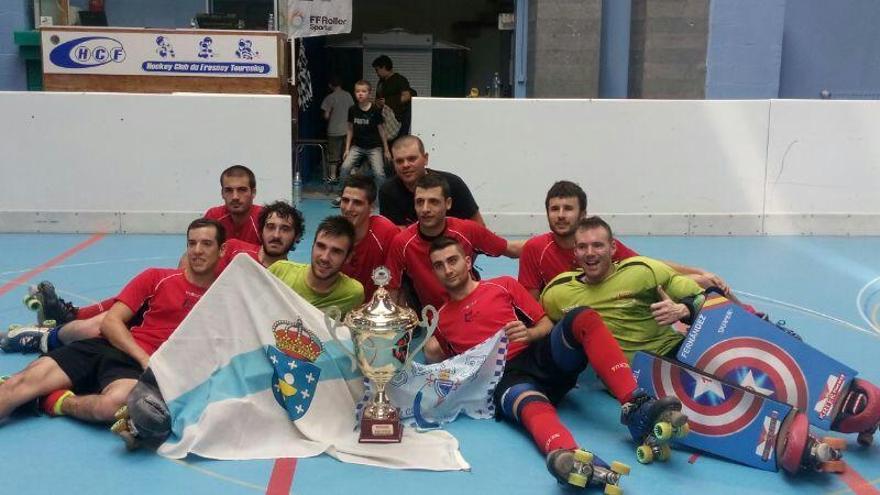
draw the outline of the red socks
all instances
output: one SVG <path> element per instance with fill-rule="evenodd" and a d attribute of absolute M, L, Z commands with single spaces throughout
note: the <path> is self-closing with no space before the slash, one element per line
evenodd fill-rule
<path fill-rule="evenodd" d="M 570 432 L 561 422 L 554 406 L 548 402 L 538 401 L 533 401 L 524 405 L 519 412 L 519 421 L 531 435 L 535 443 L 544 455 L 556 449 L 577 449 L 577 444 Z"/>
<path fill-rule="evenodd" d="M 61 408 L 63 401 L 69 397 L 74 395 L 72 391 L 65 389 L 59 389 L 47 395 L 40 400 L 40 408 L 46 415 L 53 416 L 61 416 L 63 413 Z"/>
<path fill-rule="evenodd" d="M 597 312 L 588 308 L 580 312 L 574 319 L 572 323 L 572 332 L 581 344 L 589 362 L 598 376 L 605 384 L 617 400 L 622 404 L 629 400 L 637 385 L 628 362 L 618 343 Z"/>

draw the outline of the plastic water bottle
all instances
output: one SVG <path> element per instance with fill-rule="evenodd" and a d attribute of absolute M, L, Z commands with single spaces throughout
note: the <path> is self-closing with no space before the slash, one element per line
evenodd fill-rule
<path fill-rule="evenodd" d="M 299 171 L 297 171 L 294 176 L 293 185 L 293 206 L 298 207 L 301 201 L 302 189 L 302 183 L 301 176 Z"/>
<path fill-rule="evenodd" d="M 492 83 L 492 96 L 495 98 L 501 98 L 501 86 L 502 84 L 500 76 L 498 72 L 495 72 Z"/>
<path fill-rule="evenodd" d="M 268 25 L 267 30 L 269 31 L 273 31 L 276 29 L 275 24 L 275 18 L 274 13 L 269 13 L 268 18 Z"/>

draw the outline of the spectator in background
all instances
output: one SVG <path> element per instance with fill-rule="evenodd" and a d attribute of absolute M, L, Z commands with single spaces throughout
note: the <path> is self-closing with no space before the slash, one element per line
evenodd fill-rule
<path fill-rule="evenodd" d="M 371 63 L 379 79 L 376 90 L 376 102 L 380 108 L 385 105 L 391 108 L 401 125 L 399 132 L 395 136 L 404 136 L 410 134 L 411 122 L 411 98 L 417 94 L 411 87 L 407 78 L 393 71 L 393 61 L 386 55 L 381 55 Z M 388 139 L 393 141 L 393 136 Z"/>
<path fill-rule="evenodd" d="M 321 106 L 324 118 L 327 122 L 328 154 L 328 162 L 329 170 L 324 170 L 324 179 L 333 182 L 337 181 L 337 176 L 345 147 L 346 133 L 348 128 L 347 123 L 348 109 L 355 104 L 352 96 L 342 88 L 339 77 L 334 75 L 330 77 L 328 85 L 331 92 L 323 100 Z"/>

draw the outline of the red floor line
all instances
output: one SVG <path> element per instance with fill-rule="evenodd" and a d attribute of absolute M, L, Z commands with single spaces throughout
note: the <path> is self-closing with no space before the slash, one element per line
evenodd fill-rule
<path fill-rule="evenodd" d="M 36 267 L 20 275 L 14 279 L 0 286 L 0 296 L 2 296 L 11 290 L 19 286 L 48 269 L 58 264 L 77 253 L 91 246 L 105 237 L 106 233 L 98 233 L 93 235 L 84 241 L 74 246 Z"/>
<path fill-rule="evenodd" d="M 855 495 L 876 495 L 880 494 L 880 490 L 871 483 L 867 481 L 854 469 L 848 464 L 845 472 L 841 474 L 841 479 Z"/>
<path fill-rule="evenodd" d="M 693 464 L 695 463 L 700 456 L 700 454 L 696 453 L 695 453 L 691 455 L 688 460 L 688 463 Z"/>
<path fill-rule="evenodd" d="M 276 495 L 289 494 L 291 489 L 296 468 L 297 458 L 278 458 L 275 462 L 266 491 L 266 495 Z"/>

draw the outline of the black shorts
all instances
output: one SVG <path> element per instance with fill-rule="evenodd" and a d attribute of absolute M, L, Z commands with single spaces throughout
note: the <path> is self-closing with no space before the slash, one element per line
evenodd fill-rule
<path fill-rule="evenodd" d="M 543 338 L 532 343 L 522 352 L 506 363 L 504 372 L 494 392 L 494 400 L 497 412 L 502 410 L 501 399 L 505 391 L 516 384 L 529 383 L 546 396 L 555 406 L 576 384 L 579 376 L 587 364 L 574 370 L 563 370 L 558 367 L 552 357 L 551 350 L 551 335 L 549 334 Z"/>
<path fill-rule="evenodd" d="M 144 370 L 134 358 L 114 347 L 104 338 L 94 338 L 75 342 L 52 351 L 47 356 L 55 361 L 73 384 L 73 391 L 78 394 L 88 394 L 99 393 L 111 383 L 120 379 L 138 379 Z"/>

